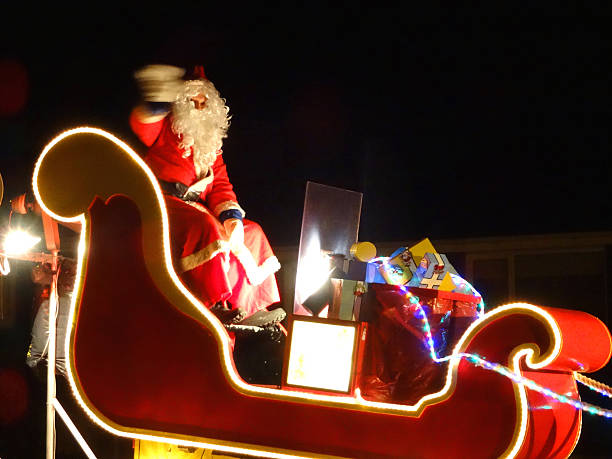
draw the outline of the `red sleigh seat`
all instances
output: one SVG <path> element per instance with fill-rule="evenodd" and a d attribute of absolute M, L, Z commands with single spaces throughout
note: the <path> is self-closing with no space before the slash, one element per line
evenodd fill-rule
<path fill-rule="evenodd" d="M 572 406 L 551 400 L 497 373 L 480 368 L 464 360 L 453 360 L 448 366 L 443 388 L 409 405 L 376 402 L 356 397 L 318 394 L 259 387 L 242 382 L 233 365 L 228 336 L 217 320 L 182 286 L 171 265 L 165 207 L 152 173 L 128 146 L 102 131 L 84 128 L 63 133 L 46 148 L 35 168 L 34 191 L 44 209 L 59 219 L 81 219 L 83 226 L 78 277 L 67 345 L 69 378 L 77 399 L 96 422 L 117 435 L 170 442 L 271 457 L 293 456 L 370 458 L 375 457 L 567 457 L 571 452 L 580 434 L 581 412 Z M 609 330 L 598 319 L 581 312 L 517 304 L 495 309 L 476 321 L 462 337 L 455 351 L 475 354 L 507 366 L 555 392 L 578 398 L 573 371 L 593 372 L 607 363 L 612 349 Z M 553 409 L 535 409 L 544 403 Z"/>

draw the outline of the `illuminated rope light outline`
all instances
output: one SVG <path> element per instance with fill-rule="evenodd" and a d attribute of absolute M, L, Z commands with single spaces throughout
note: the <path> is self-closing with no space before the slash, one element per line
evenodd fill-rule
<path fill-rule="evenodd" d="M 250 385 L 237 378 L 231 362 L 227 333 L 212 315 L 181 283 L 171 263 L 167 212 L 161 190 L 154 175 L 137 153 L 124 142 L 104 130 L 90 127 L 79 127 L 62 132 L 46 145 L 35 166 L 33 177 L 33 188 L 35 196 L 44 211 L 59 221 L 70 222 L 80 222 L 82 226 L 79 244 L 75 291 L 80 292 L 83 280 L 83 262 L 87 256 L 86 236 L 89 232 L 88 222 L 84 213 L 73 217 L 63 217 L 53 212 L 45 206 L 37 186 L 38 173 L 44 158 L 57 143 L 71 135 L 85 133 L 100 135 L 121 148 L 146 174 L 155 192 L 157 201 L 160 207 L 164 261 L 166 270 L 176 287 L 207 321 L 207 325 L 217 333 L 223 369 L 228 382 L 234 389 L 245 395 L 295 402 L 361 410 L 383 414 L 395 414 L 418 417 L 429 404 L 442 402 L 451 396 L 455 385 L 459 358 L 451 359 L 447 372 L 445 385 L 440 391 L 424 396 L 415 405 L 402 405 L 364 400 L 357 387 L 354 397 L 305 393 L 260 387 Z M 184 436 L 165 432 L 147 433 L 152 431 L 121 426 L 95 412 L 81 396 L 73 374 L 72 362 L 70 358 L 66 362 L 70 385 L 75 397 L 88 416 L 96 423 L 114 435 L 131 438 L 179 445 L 192 446 L 250 455 L 263 455 L 274 458 L 303 457 L 332 457 L 323 455 L 296 456 L 294 451 L 270 447 L 253 448 L 252 446 L 210 439 L 192 440 Z M 503 315 L 519 312 L 537 316 L 548 324 L 553 338 L 554 347 L 547 357 L 538 363 L 533 361 L 534 349 L 519 347 L 513 358 L 513 367 L 518 368 L 518 363 L 524 356 L 527 367 L 535 369 L 544 367 L 554 360 L 559 352 L 561 344 L 560 333 L 555 321 L 546 311 L 527 303 L 516 303 L 500 307 L 480 317 L 469 326 L 453 350 L 453 356 L 487 322 Z M 516 404 L 519 412 L 520 428 L 516 431 L 504 456 L 513 458 L 520 449 L 524 440 L 527 422 L 527 401 L 524 387 L 519 384 L 514 384 L 520 403 Z M 70 344 L 74 331 L 74 323 L 77 301 L 81 295 L 73 295 L 69 315 L 70 333 L 66 334 L 65 348 L 68 356 L 74 355 L 70 351 Z"/>
<path fill-rule="evenodd" d="M 536 383 L 520 374 L 520 360 L 528 355 L 529 349 L 517 351 L 512 360 L 512 369 L 508 369 L 502 365 L 490 362 L 474 354 L 464 353 L 438 358 L 431 333 L 429 323 L 425 312 L 417 297 L 408 292 L 406 295 L 420 314 L 424 323 L 424 330 L 426 337 L 426 341 L 432 360 L 437 363 L 441 363 L 454 359 L 460 360 L 464 358 L 474 365 L 497 373 L 508 378 L 514 383 L 512 388 L 517 392 L 522 404 L 528 406 L 525 387 L 542 394 L 559 402 L 571 405 L 576 409 L 608 418 L 612 418 L 612 410 L 608 410 L 557 393 Z M 524 438 L 527 425 L 527 416 L 521 416 L 520 425 L 518 436 Z M 516 442 L 510 452 L 501 457 L 514 457 L 520 450 L 522 443 Z M 575 440 L 570 452 L 574 450 L 579 440 L 582 427 L 582 418 L 581 420 Z M 601 392 L 585 382 L 580 381 L 592 389 L 609 396 L 607 393 Z M 583 376 L 588 380 L 597 383 L 597 382 Z M 574 372 L 575 377 L 580 375 Z"/>
<path fill-rule="evenodd" d="M 612 410 L 605 409 L 558 393 L 522 376 L 518 370 L 521 356 L 521 351 L 516 353 L 512 360 L 513 364 L 511 370 L 504 366 L 497 363 L 490 362 L 483 358 L 475 354 L 465 353 L 452 354 L 443 358 L 438 357 L 435 349 L 435 345 L 431 333 L 428 319 L 423 307 L 416 296 L 411 295 L 409 291 L 407 295 L 410 302 L 414 305 L 417 312 L 422 316 L 423 328 L 426 338 L 426 343 L 429 349 L 430 356 L 435 363 L 441 363 L 446 362 L 452 359 L 465 359 L 476 366 L 495 372 L 510 379 L 516 384 L 540 393 L 561 403 L 571 405 L 576 409 L 607 418 L 612 418 Z M 574 377 L 589 388 L 609 397 L 612 396 L 606 389 L 596 389 L 595 384 L 606 386 L 596 381 L 574 372 Z M 587 380 L 582 380 L 578 376 Z"/>
<path fill-rule="evenodd" d="M 527 303 L 513 303 L 501 306 L 488 313 L 488 317 L 506 312 L 515 308 L 525 308 L 532 312 L 536 312 L 543 316 L 550 326 L 554 339 L 553 351 L 549 351 L 549 356 L 538 363 L 532 361 L 536 351 L 530 345 L 519 346 L 510 357 L 512 363 L 511 371 L 519 375 L 521 358 L 525 358 L 526 367 L 533 369 L 543 368 L 551 363 L 558 356 L 561 346 L 561 334 L 555 320 L 548 312 Z M 518 430 L 515 423 L 515 430 L 511 444 L 501 457 L 508 458 L 514 458 L 522 446 L 526 432 L 528 416 L 528 403 L 525 387 L 512 381 L 516 398 L 521 402 L 517 404 L 517 418 Z M 472 335 L 479 324 L 485 321 L 485 317 L 481 316 L 472 323 L 464 333 L 450 355 L 443 359 L 449 361 L 447 373 L 447 383 L 451 369 L 457 367 L 462 359 L 464 353 L 459 352 L 463 345 Z M 419 308 L 424 319 L 426 328 L 424 328 L 427 338 L 427 344 L 430 349 L 430 355 L 437 364 L 444 360 L 437 359 L 428 321 L 418 297 L 411 294 L 403 285 L 400 290 L 405 293 L 410 302 Z"/>

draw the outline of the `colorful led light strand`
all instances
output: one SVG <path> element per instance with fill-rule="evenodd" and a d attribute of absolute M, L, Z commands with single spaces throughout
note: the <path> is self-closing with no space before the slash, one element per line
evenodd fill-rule
<path fill-rule="evenodd" d="M 406 286 L 401 284 L 403 277 L 403 273 L 401 268 L 388 264 L 389 257 L 378 257 L 369 261 L 368 263 L 376 264 L 380 264 L 393 285 L 399 286 L 402 291 L 406 292 Z M 485 304 L 481 294 L 468 282 L 464 279 L 457 275 L 451 275 L 454 283 L 457 280 L 463 284 L 460 286 L 467 287 L 471 293 L 460 291 L 460 293 L 471 295 L 478 297 L 480 300 L 476 307 L 477 317 L 483 317 L 485 309 Z"/>
<path fill-rule="evenodd" d="M 541 393 L 547 397 L 554 399 L 561 403 L 568 404 L 577 409 L 585 411 L 589 413 L 607 418 L 612 418 L 612 410 L 604 409 L 588 403 L 577 400 L 555 392 L 538 384 L 532 380 L 515 373 L 505 366 L 495 363 L 488 362 L 487 360 L 475 354 L 461 353 L 440 358 L 435 351 L 435 345 L 427 316 L 423 307 L 420 302 L 419 298 L 402 287 L 401 289 L 406 295 L 411 306 L 420 317 L 430 355 L 433 361 L 437 363 L 441 363 L 454 359 L 459 359 L 463 358 L 475 365 L 488 370 L 494 371 L 510 379 L 514 382 L 522 385 L 534 391 Z M 581 382 L 591 388 L 601 393 L 602 388 L 598 390 L 594 388 L 592 382 L 600 384 L 588 378 L 584 377 L 587 380 L 591 381 L 591 385 Z"/>
<path fill-rule="evenodd" d="M 612 418 L 612 410 L 604 409 L 588 403 L 577 400 L 555 392 L 538 384 L 533 381 L 513 372 L 506 367 L 498 364 L 489 362 L 479 356 L 472 354 L 458 354 L 472 363 L 485 369 L 494 371 L 513 380 L 516 384 L 521 384 L 532 390 L 540 393 L 559 402 L 571 405 L 576 409 L 580 409 L 589 413 L 601 416 L 608 418 Z"/>

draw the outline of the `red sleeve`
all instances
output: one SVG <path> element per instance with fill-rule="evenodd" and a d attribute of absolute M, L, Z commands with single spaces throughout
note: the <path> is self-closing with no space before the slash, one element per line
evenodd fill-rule
<path fill-rule="evenodd" d="M 215 162 L 212 167 L 214 175 L 212 187 L 205 196 L 205 202 L 216 216 L 222 211 L 228 209 L 226 208 L 218 209 L 219 206 L 240 209 L 232 185 L 229 180 L 225 164 L 223 160 L 222 154 L 219 154 Z"/>
<path fill-rule="evenodd" d="M 158 138 L 162 128 L 163 122 L 165 118 L 159 120 L 151 123 L 146 123 L 142 121 L 141 117 L 138 116 L 137 109 L 134 109 L 130 116 L 130 125 L 133 131 L 146 146 L 150 147 L 156 140 Z"/>

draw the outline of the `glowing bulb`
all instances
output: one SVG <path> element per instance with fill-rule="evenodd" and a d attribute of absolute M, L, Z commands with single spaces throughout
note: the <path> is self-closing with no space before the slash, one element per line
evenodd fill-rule
<path fill-rule="evenodd" d="M 299 262 L 299 265 L 296 282 L 296 299 L 300 304 L 304 301 L 324 284 L 329 277 L 330 269 L 330 259 L 321 251 L 319 239 L 316 235 L 311 240 L 302 258 Z"/>
<path fill-rule="evenodd" d="M 350 388 L 351 377 L 353 370 L 353 359 L 356 328 L 350 326 L 295 320 L 293 326 L 288 368 L 287 383 L 293 385 L 347 392 Z"/>
<path fill-rule="evenodd" d="M 27 252 L 42 239 L 38 237 L 34 237 L 25 232 L 20 230 L 16 230 L 7 234 L 4 241 L 4 250 L 7 255 L 19 255 Z"/>

